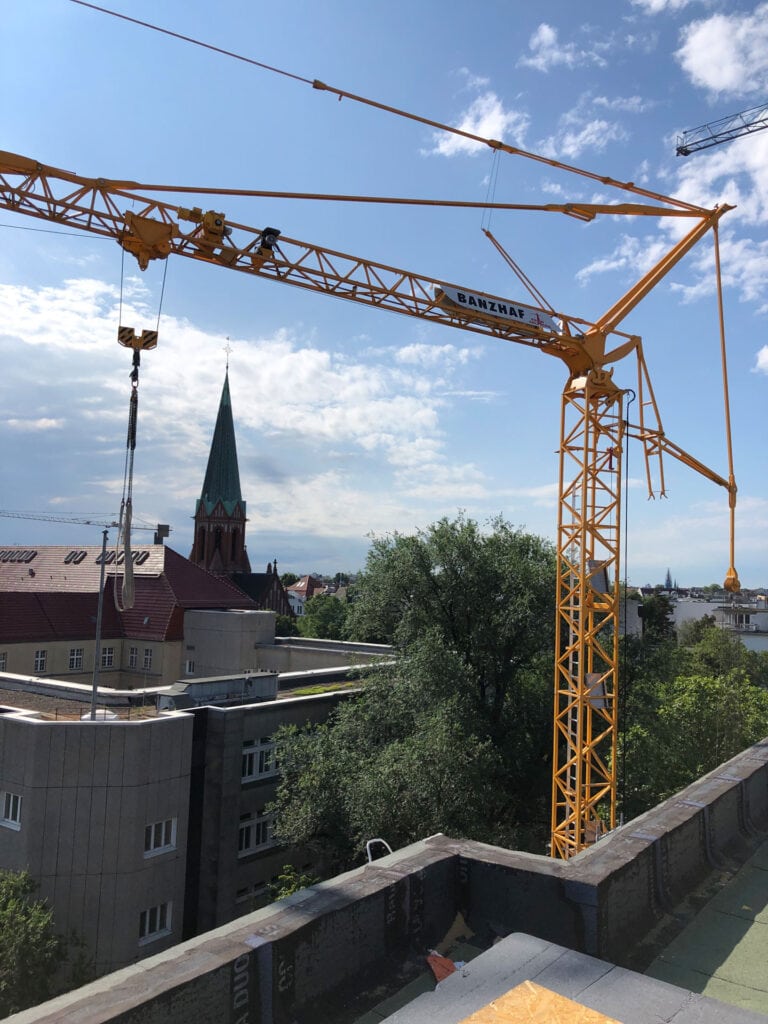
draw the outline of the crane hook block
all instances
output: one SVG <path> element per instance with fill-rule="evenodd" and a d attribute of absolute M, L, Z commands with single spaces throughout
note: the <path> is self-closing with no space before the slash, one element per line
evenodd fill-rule
<path fill-rule="evenodd" d="M 738 593 L 741 588 L 739 578 L 735 568 L 732 566 L 727 570 L 726 578 L 724 582 L 724 589 L 730 593 Z"/>
<path fill-rule="evenodd" d="M 143 330 L 140 337 L 132 327 L 118 326 L 118 341 L 122 346 L 131 348 L 135 351 L 145 351 L 153 349 L 157 346 L 158 336 L 158 331 Z"/>

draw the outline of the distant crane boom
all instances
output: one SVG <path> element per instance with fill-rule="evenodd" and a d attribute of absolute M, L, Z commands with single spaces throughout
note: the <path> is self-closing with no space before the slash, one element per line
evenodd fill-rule
<path fill-rule="evenodd" d="M 55 515 L 35 512 L 0 510 L 0 517 L 27 520 L 34 520 L 75 525 L 84 525 L 102 528 L 113 528 L 119 525 L 117 518 L 99 514 L 90 517 Z M 161 527 L 149 526 L 132 526 L 133 530 L 157 531 Z"/>
<path fill-rule="evenodd" d="M 730 141 L 743 135 L 752 133 L 768 128 L 768 104 L 763 104 L 700 126 L 682 133 L 677 140 L 676 155 L 685 156 Z"/>

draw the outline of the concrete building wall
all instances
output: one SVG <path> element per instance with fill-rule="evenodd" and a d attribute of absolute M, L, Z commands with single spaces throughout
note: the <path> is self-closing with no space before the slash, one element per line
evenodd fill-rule
<path fill-rule="evenodd" d="M 120 972 L 98 989 L 91 985 L 20 1015 L 18 1024 L 51 1024 L 87 1013 L 90 1024 L 217 1024 L 249 1021 L 277 1024 L 314 1020 L 320 999 L 326 1020 L 334 1007 L 358 1006 L 361 1017 L 367 1007 L 360 999 L 368 990 L 372 1003 L 380 1001 L 382 984 L 398 975 L 410 951 L 421 953 L 439 943 L 459 910 L 476 933 L 487 937 L 520 931 L 617 964 L 632 964 L 639 945 L 653 927 L 675 924 L 674 903 L 704 879 L 718 878 L 743 860 L 768 831 L 768 743 L 753 746 L 647 814 L 631 822 L 567 862 L 440 836 L 430 837 L 381 860 L 311 888 L 182 945 L 135 968 Z"/>
<path fill-rule="evenodd" d="M 247 669 L 264 668 L 259 662 L 258 649 L 261 645 L 274 643 L 276 613 L 272 611 L 208 610 L 188 610 L 184 618 L 184 661 L 194 661 L 194 671 L 185 675 L 204 677 L 237 673 Z"/>
<path fill-rule="evenodd" d="M 268 842 L 250 850 L 240 850 L 240 829 L 244 819 L 254 820 L 253 830 L 262 828 L 261 819 L 276 793 L 279 777 L 266 749 L 272 736 L 283 725 L 302 725 L 324 721 L 341 700 L 350 695 L 346 692 L 282 700 L 231 708 L 209 707 L 194 709 L 195 737 L 193 760 L 193 783 L 196 795 L 192 815 L 199 815 L 191 824 L 193 834 L 199 836 L 190 850 L 192 856 L 187 890 L 188 912 L 185 933 L 190 935 L 211 929 L 268 902 L 267 885 L 289 861 L 299 867 L 311 867 L 302 851 L 285 849 Z M 252 774 L 244 778 L 244 752 L 251 752 Z M 263 772 L 258 772 L 261 752 L 266 753 Z M 194 863 L 196 845 L 199 850 L 199 864 Z"/>
<path fill-rule="evenodd" d="M 389 645 L 369 644 L 313 639 L 291 638 L 278 641 L 275 645 L 260 647 L 257 652 L 259 663 L 258 667 L 283 673 L 306 671 L 323 668 L 331 668 L 342 665 L 366 664 L 392 655 L 392 649 Z"/>
<path fill-rule="evenodd" d="M 20 712 L 0 715 L 0 791 L 20 797 L 18 822 L 0 821 L 0 864 L 9 869 L 28 869 L 54 910 L 57 929 L 64 933 L 73 928 L 84 940 L 98 973 L 104 973 L 173 945 L 181 939 L 188 818 L 192 721 L 186 715 L 139 721 L 48 722 Z M 140 941 L 141 912 L 170 903 L 169 925 Z M 172 845 L 145 853 L 146 827 L 172 820 Z"/>

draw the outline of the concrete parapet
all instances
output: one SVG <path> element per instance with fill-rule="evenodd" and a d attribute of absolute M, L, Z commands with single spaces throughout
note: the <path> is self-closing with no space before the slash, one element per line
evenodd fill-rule
<path fill-rule="evenodd" d="M 664 914 L 718 868 L 737 861 L 747 851 L 754 836 L 768 825 L 768 742 L 749 749 L 650 812 L 636 819 L 566 863 L 543 857 L 435 835 L 380 860 L 320 884 L 53 1001 L 8 1019 L 15 1024 L 108 1024 L 288 1024 L 321 1019 L 317 1007 L 353 1005 L 364 1011 L 360 994 L 386 983 L 409 958 L 439 943 L 459 910 L 488 944 L 493 936 L 521 932 L 621 965 Z"/>

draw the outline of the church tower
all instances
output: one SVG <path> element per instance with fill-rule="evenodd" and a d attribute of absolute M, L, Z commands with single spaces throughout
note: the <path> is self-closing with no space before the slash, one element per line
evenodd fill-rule
<path fill-rule="evenodd" d="M 245 546 L 246 504 L 241 495 L 239 472 L 227 367 L 201 495 L 196 504 L 193 548 L 189 557 L 192 562 L 218 575 L 223 575 L 238 572 L 251 573 L 250 565 Z"/>

